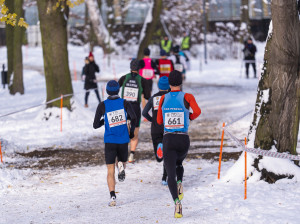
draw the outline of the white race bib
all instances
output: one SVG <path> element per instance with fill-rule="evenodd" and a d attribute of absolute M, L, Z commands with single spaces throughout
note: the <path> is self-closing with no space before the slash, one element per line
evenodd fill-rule
<path fill-rule="evenodd" d="M 177 129 L 184 128 L 184 112 L 168 112 L 170 113 L 165 113 L 165 120 L 164 124 L 166 129 Z"/>
<path fill-rule="evenodd" d="M 127 123 L 126 120 L 124 109 L 119 109 L 121 110 L 118 110 L 110 112 L 107 113 L 107 117 L 109 125 L 110 128 L 126 124 Z"/>
<path fill-rule="evenodd" d="M 160 73 L 163 74 L 169 74 L 171 71 L 171 65 L 169 64 L 161 64 L 160 67 Z"/>
<path fill-rule="evenodd" d="M 154 110 L 158 110 L 159 106 L 159 101 L 160 103 L 161 96 L 157 96 L 153 98 L 153 106 Z"/>
<path fill-rule="evenodd" d="M 140 89 L 136 88 L 125 87 L 124 90 L 124 96 L 123 98 L 128 101 L 137 101 L 138 96 L 138 92 L 139 90 Z"/>
<path fill-rule="evenodd" d="M 180 72 L 184 71 L 183 70 L 183 65 L 181 64 L 175 64 L 174 67 L 174 69 Z"/>
<path fill-rule="evenodd" d="M 154 72 L 152 69 L 143 69 L 142 74 L 143 77 L 147 79 L 149 79 L 153 78 Z"/>

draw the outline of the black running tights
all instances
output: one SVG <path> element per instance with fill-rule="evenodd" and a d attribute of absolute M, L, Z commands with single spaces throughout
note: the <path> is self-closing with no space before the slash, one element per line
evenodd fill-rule
<path fill-rule="evenodd" d="M 183 160 L 184 160 L 187 155 L 190 144 L 190 140 L 188 135 L 180 134 L 173 134 L 169 133 L 171 134 L 165 134 L 163 140 L 163 150 L 164 164 L 167 172 L 168 178 L 168 183 L 169 189 L 174 201 L 177 197 L 178 199 L 177 185 L 177 181 L 182 181 L 183 177 L 184 169 L 182 165 Z"/>

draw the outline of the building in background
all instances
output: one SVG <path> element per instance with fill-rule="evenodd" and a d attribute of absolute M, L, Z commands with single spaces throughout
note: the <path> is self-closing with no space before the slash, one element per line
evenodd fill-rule
<path fill-rule="evenodd" d="M 271 16 L 271 6 L 270 0 L 249 0 L 249 7 L 248 5 L 251 31 L 252 34 L 256 40 L 264 41 L 266 39 L 268 31 L 268 27 L 270 22 Z M 208 20 L 212 26 L 217 22 L 227 22 L 240 23 L 241 19 L 241 6 L 242 0 L 211 0 L 209 5 L 208 14 Z"/>

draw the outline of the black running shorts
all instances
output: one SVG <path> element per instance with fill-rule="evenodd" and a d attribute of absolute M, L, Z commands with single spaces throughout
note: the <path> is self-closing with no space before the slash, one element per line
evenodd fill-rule
<path fill-rule="evenodd" d="M 114 164 L 116 160 L 117 157 L 118 161 L 125 162 L 127 162 L 128 156 L 128 143 L 123 144 L 105 143 L 105 158 L 106 164 Z"/>
<path fill-rule="evenodd" d="M 153 79 L 146 79 L 145 82 L 146 85 L 148 90 L 150 91 L 150 95 L 149 93 L 150 96 L 152 91 L 153 85 Z"/>
<path fill-rule="evenodd" d="M 140 127 L 141 119 L 141 109 L 140 104 L 136 103 L 132 103 L 131 105 L 135 114 L 136 114 L 137 120 L 136 128 L 137 126 L 137 128 Z"/>

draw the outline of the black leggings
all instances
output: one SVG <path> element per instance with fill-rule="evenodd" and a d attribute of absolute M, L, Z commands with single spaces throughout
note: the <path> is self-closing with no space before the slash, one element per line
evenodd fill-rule
<path fill-rule="evenodd" d="M 248 79 L 249 75 L 249 68 L 250 64 L 252 65 L 254 73 L 254 78 L 256 78 L 256 67 L 255 63 L 250 63 L 246 63 L 246 75 Z"/>
<path fill-rule="evenodd" d="M 100 96 L 98 90 L 99 89 L 96 89 L 94 90 L 97 98 L 100 104 L 101 101 Z M 88 99 L 90 92 L 91 91 L 86 91 L 85 96 L 85 104 L 88 104 Z"/>
<path fill-rule="evenodd" d="M 162 162 L 163 160 L 163 158 L 161 158 L 161 159 L 157 157 L 157 148 L 158 144 L 163 142 L 163 134 L 151 134 L 154 150 L 155 157 L 157 161 L 158 162 Z M 167 174 L 164 164 L 163 167 L 163 175 L 162 180 L 166 180 L 167 176 Z"/>
<path fill-rule="evenodd" d="M 188 135 L 182 134 L 165 134 L 163 140 L 163 150 L 164 164 L 167 172 L 168 178 L 168 183 L 169 189 L 174 201 L 177 197 L 178 199 L 177 185 L 177 181 L 182 181 L 183 179 L 184 169 L 182 165 L 183 160 L 186 158 L 190 144 L 190 140 Z"/>

